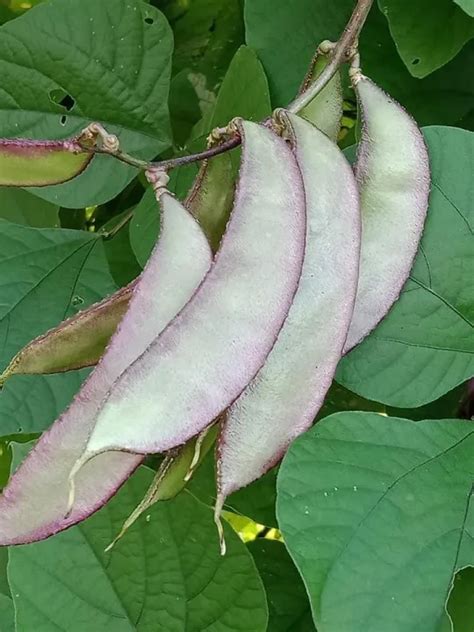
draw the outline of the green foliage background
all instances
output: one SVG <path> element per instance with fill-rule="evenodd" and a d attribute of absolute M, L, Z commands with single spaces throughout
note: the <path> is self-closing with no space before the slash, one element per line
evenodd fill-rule
<path fill-rule="evenodd" d="M 151 473 L 143 466 L 109 505 L 82 524 L 42 543 L 0 550 L 0 630 L 24 632 L 61 630 L 218 631 L 422 632 L 473 631 L 474 623 L 474 529 L 472 507 L 474 448 L 465 383 L 474 375 L 474 271 L 472 174 L 474 170 L 474 5 L 472 0 L 380 0 L 374 4 L 359 42 L 364 72 L 401 103 L 424 128 L 434 174 L 429 217 L 414 268 L 399 302 L 371 336 L 342 361 L 316 427 L 295 442 L 281 467 L 228 499 L 227 516 L 242 537 L 227 526 L 228 555 L 220 558 L 212 515 L 214 490 L 212 454 L 207 457 L 191 483 L 175 499 L 158 504 L 138 522 L 111 554 L 102 552 L 145 492 Z M 0 136 L 59 139 L 76 133 L 95 119 L 119 136 L 125 150 L 141 158 L 167 157 L 203 148 L 208 131 L 238 115 L 257 121 L 294 98 L 318 42 L 338 38 L 353 8 L 353 0 L 54 0 L 0 1 Z M 58 186 L 26 190 L 0 189 L 0 361 L 2 370 L 27 341 L 133 279 L 144 264 L 159 233 L 158 209 L 142 178 L 131 168 L 102 155 L 77 180 Z M 17 461 L 61 412 L 79 388 L 87 370 L 52 376 L 12 377 L 0 394 L 0 479 L 5 484 L 14 452 Z M 355 144 L 355 99 L 346 81 L 344 126 L 340 139 L 341 148 Z M 170 185 L 184 199 L 196 174 L 195 165 L 175 170 Z M 236 174 L 238 151 L 221 158 L 220 173 Z M 110 239 L 106 235 L 117 223 L 124 226 Z"/>

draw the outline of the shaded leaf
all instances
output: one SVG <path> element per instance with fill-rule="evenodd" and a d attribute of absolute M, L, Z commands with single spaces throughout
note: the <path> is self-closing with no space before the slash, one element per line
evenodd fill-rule
<path fill-rule="evenodd" d="M 59 207 L 24 190 L 16 188 L 0 187 L 0 218 L 7 220 L 14 223 L 40 228 L 53 227 L 59 227 L 59 222 L 58 213 Z"/>
<path fill-rule="evenodd" d="M 392 36 L 402 59 L 412 75 L 419 78 L 426 76 L 452 59 L 460 50 L 468 40 L 474 37 L 474 20 L 470 19 L 463 10 L 454 4 L 452 0 L 438 0 L 434 3 L 430 0 L 419 0 L 415 3 L 408 3 L 404 0 L 379 0 L 380 8 L 387 18 Z"/>
<path fill-rule="evenodd" d="M 0 629 L 4 632 L 15 632 L 15 618 L 14 605 L 12 599 L 3 594 L 0 594 Z"/>
<path fill-rule="evenodd" d="M 312 619 L 309 601 L 303 582 L 284 545 L 276 540 L 258 538 L 247 545 L 253 556 L 265 587 L 269 608 L 269 625 L 268 630 L 272 632 L 309 632 L 315 629 Z"/>
<path fill-rule="evenodd" d="M 424 130 L 429 149 L 432 174 L 432 187 L 428 215 L 420 248 L 409 279 L 393 308 L 372 334 L 341 361 L 336 377 L 344 386 L 366 398 L 394 406 L 410 408 L 420 406 L 438 398 L 474 374 L 474 302 L 473 298 L 474 266 L 474 208 L 471 197 L 470 175 L 474 166 L 474 134 L 453 128 L 433 127 Z"/>
<path fill-rule="evenodd" d="M 469 607 L 472 602 L 474 591 L 474 568 L 470 566 L 456 573 L 447 605 L 447 610 L 454 626 L 454 632 L 471 632 L 474 628 L 474 608 Z"/>
<path fill-rule="evenodd" d="M 0 42 L 0 67 L 2 75 L 2 91 L 0 95 L 0 120 L 3 136 L 53 139 L 71 137 L 92 121 L 99 120 L 119 136 L 125 150 L 142 157 L 150 158 L 169 146 L 169 125 L 167 107 L 172 40 L 167 22 L 159 11 L 136 0 L 109 0 L 103 3 L 92 0 L 55 0 L 38 6 L 2 26 Z M 74 208 L 101 203 L 116 196 L 136 174 L 134 170 L 106 156 L 97 156 L 92 166 L 71 183 L 37 190 L 38 196 L 61 205 Z"/>
<path fill-rule="evenodd" d="M 118 495 L 98 513 L 82 524 L 41 543 L 12 548 L 9 572 L 19 629 L 46 630 L 57 627 L 73 632 L 82 632 L 86 629 L 111 629 L 115 632 L 137 630 L 154 632 L 159 629 L 174 632 L 222 631 L 233 630 L 265 632 L 267 616 L 264 591 L 250 555 L 234 533 L 228 527 L 226 535 L 229 546 L 228 555 L 221 557 L 211 511 L 187 494 L 181 494 L 176 500 L 160 503 L 151 509 L 146 519 L 138 522 L 111 553 L 104 553 L 104 549 L 141 498 L 151 480 L 151 473 L 143 467 L 124 487 Z"/>
<path fill-rule="evenodd" d="M 173 28 L 175 43 L 175 51 L 173 59 L 173 72 L 187 71 L 200 100 L 212 105 L 212 95 L 216 93 L 219 85 L 235 52 L 244 39 L 241 3 L 237 0 L 195 0 L 190 3 L 183 3 L 176 0 L 165 2 L 163 9 Z"/>
<path fill-rule="evenodd" d="M 120 287 L 127 285 L 140 274 L 141 268 L 131 247 L 128 223 L 125 223 L 111 238 L 107 238 L 104 242 L 105 251 L 111 274 L 116 284 Z M 129 212 L 128 210 L 111 219 L 101 228 L 101 232 L 107 233 L 127 219 Z"/>
<path fill-rule="evenodd" d="M 413 422 L 401 419 L 383 417 L 375 413 L 339 413 L 325 419 L 293 443 L 281 466 L 278 481 L 277 517 L 287 546 L 305 582 L 311 601 L 316 624 L 320 632 L 410 632 L 436 632 L 441 621 L 447 622 L 445 606 L 455 571 L 474 561 L 474 514 L 472 507 L 474 468 L 472 457 L 474 446 L 474 430 L 471 422 L 455 420 Z"/>
<path fill-rule="evenodd" d="M 230 495 L 227 499 L 224 508 L 225 510 L 246 516 L 255 522 L 270 527 L 277 527 L 275 512 L 276 490 L 276 479 L 278 468 L 274 468 L 265 475 L 250 485 Z M 189 483 L 187 487 L 191 492 L 207 505 L 213 506 L 216 498 L 215 457 L 213 450 L 205 459 Z"/>

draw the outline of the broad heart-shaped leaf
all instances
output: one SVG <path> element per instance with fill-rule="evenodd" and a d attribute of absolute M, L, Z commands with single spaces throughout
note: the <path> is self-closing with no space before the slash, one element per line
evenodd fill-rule
<path fill-rule="evenodd" d="M 71 137 L 92 121 L 100 121 L 112 132 L 117 134 L 125 150 L 142 157 L 150 158 L 169 146 L 169 128 L 167 102 L 172 42 L 169 26 L 159 11 L 137 0 L 55 0 L 35 7 L 19 18 L 5 24 L 0 30 L 0 69 L 2 76 L 2 90 L 0 96 L 0 122 L 2 136 L 53 139 Z M 43 198 L 61 205 L 74 208 L 101 203 L 113 198 L 134 177 L 135 171 L 107 156 L 95 158 L 93 165 L 71 183 L 34 191 Z M 67 95 L 66 106 L 60 105 Z"/>
<path fill-rule="evenodd" d="M 59 227 L 58 210 L 58 206 L 40 198 L 22 189 L 18 188 L 0 187 L 0 218 L 7 220 L 14 223 L 40 228 L 53 227 Z"/>
<path fill-rule="evenodd" d="M 345 386 L 366 398 L 399 407 L 416 407 L 436 399 L 474 374 L 474 211 L 471 182 L 474 165 L 474 133 L 453 128 L 433 127 L 423 130 L 429 151 L 432 174 L 432 186 L 428 215 L 420 248 L 409 279 L 399 299 L 386 317 L 368 338 L 340 362 L 336 379 Z"/>
<path fill-rule="evenodd" d="M 10 549 L 9 578 L 15 605 L 18 630 L 39 630 L 66 629 L 70 632 L 111 629 L 115 632 L 155 632 L 160 629 L 167 632 L 236 631 L 266 632 L 267 612 L 263 587 L 250 555 L 238 537 L 230 528 L 225 529 L 229 547 L 226 557 L 221 557 L 211 510 L 185 492 L 172 501 L 159 503 L 150 509 L 146 520 L 136 523 L 111 553 L 104 553 L 104 549 L 120 528 L 124 520 L 139 502 L 152 478 L 151 472 L 142 467 L 112 501 L 89 520 L 44 542 Z"/>
<path fill-rule="evenodd" d="M 411 74 L 416 77 L 421 78 L 429 74 L 449 61 L 455 56 L 468 40 L 474 37 L 474 21 L 459 7 L 450 0 L 417 0 L 407 11 L 407 6 L 404 0 L 377 0 L 381 11 L 386 15 L 391 33 L 401 57 Z"/>
<path fill-rule="evenodd" d="M 268 628 L 269 632 L 310 632 L 315 630 L 312 619 L 308 597 L 303 583 L 285 547 L 281 542 L 268 539 L 258 538 L 247 545 L 253 556 L 266 590 L 269 610 L 269 621 Z"/>
<path fill-rule="evenodd" d="M 4 367 L 15 353 L 28 341 L 89 304 L 96 301 L 115 289 L 106 264 L 101 238 L 91 233 L 60 229 L 35 229 L 1 221 L 0 226 L 0 334 L 1 348 L 0 367 Z"/>
<path fill-rule="evenodd" d="M 474 0 L 454 0 L 454 2 L 460 6 L 469 16 L 474 17 Z"/>
<path fill-rule="evenodd" d="M 274 106 L 285 106 L 294 97 L 319 42 L 326 39 L 334 40 L 338 39 L 354 7 L 354 0 L 300 0 L 296 2 L 275 2 L 271 0 L 252 0 L 245 4 L 245 16 L 248 45 L 255 49 L 263 64 L 268 77 Z M 448 65 L 421 81 L 412 77 L 400 58 L 390 35 L 386 19 L 375 5 L 362 31 L 360 39 L 360 50 L 365 73 L 405 107 L 415 118 L 419 124 L 456 124 L 472 110 L 474 87 L 466 83 L 466 69 L 474 64 L 474 46 L 472 42 Z"/>
<path fill-rule="evenodd" d="M 314 619 L 319 632 L 437 632 L 448 622 L 445 607 L 455 571 L 474 562 L 474 512 L 472 506 L 474 471 L 474 427 L 470 421 L 451 420 L 415 422 L 368 413 L 346 412 L 327 417 L 293 443 L 281 466 L 278 481 L 277 515 L 286 545 L 304 580 L 311 600 Z"/>

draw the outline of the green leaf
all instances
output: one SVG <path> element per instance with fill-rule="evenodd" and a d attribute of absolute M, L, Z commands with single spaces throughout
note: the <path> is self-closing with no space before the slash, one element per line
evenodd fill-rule
<path fill-rule="evenodd" d="M 474 17 L 474 0 L 454 0 L 454 2 L 460 6 L 469 16 Z"/>
<path fill-rule="evenodd" d="M 470 19 L 463 10 L 454 4 L 452 0 L 419 0 L 415 3 L 408 3 L 404 0 L 379 0 L 380 9 L 386 15 L 391 33 L 400 55 L 411 74 L 416 77 L 422 78 L 444 65 L 458 53 L 467 41 L 474 37 L 474 20 Z"/>
<path fill-rule="evenodd" d="M 387 316 L 370 336 L 341 361 L 336 377 L 344 386 L 366 398 L 399 407 L 417 407 L 436 399 L 474 374 L 474 294 L 473 289 L 474 275 L 473 256 L 474 208 L 472 204 L 471 178 L 474 167 L 474 134 L 454 128 L 433 127 L 425 129 L 425 137 L 429 147 L 432 175 L 432 187 L 428 215 L 420 248 L 409 279 L 399 299 Z"/>
<path fill-rule="evenodd" d="M 472 603 L 472 596 L 474 593 L 474 567 L 468 567 L 456 573 L 453 584 L 453 587 L 448 600 L 447 609 L 454 626 L 454 632 L 471 632 L 474 628 L 474 609 L 467 606 Z"/>
<path fill-rule="evenodd" d="M 280 541 L 258 538 L 247 545 L 252 554 L 265 586 L 269 608 L 269 623 L 268 630 L 272 632 L 310 632 L 315 630 L 312 619 L 308 597 L 303 583 L 284 545 Z"/>
<path fill-rule="evenodd" d="M 415 422 L 382 416 L 375 413 L 339 413 L 325 419 L 293 443 L 281 466 L 278 481 L 277 515 L 286 545 L 302 576 L 309 594 L 316 625 L 322 632 L 440 632 L 440 622 L 447 623 L 445 607 L 455 571 L 474 561 L 474 512 L 471 505 L 474 473 L 474 430 L 471 422 L 455 420 Z"/>
<path fill-rule="evenodd" d="M 235 116 L 240 116 L 247 120 L 260 121 L 271 113 L 271 108 L 268 83 L 262 65 L 254 51 L 246 46 L 241 46 L 232 60 L 221 87 L 209 125 L 209 131 L 215 127 L 224 126 Z"/>
<path fill-rule="evenodd" d="M 173 28 L 175 43 L 175 52 L 173 58 L 173 74 L 186 70 L 204 107 L 209 104 L 219 85 L 235 52 L 244 39 L 241 5 L 240 0 L 195 0 L 189 3 L 184 3 L 179 0 L 171 0 L 163 9 Z"/>
<path fill-rule="evenodd" d="M 198 632 L 202 630 L 225 632 L 229 630 L 262 632 L 266 630 L 267 614 L 264 590 L 250 555 L 243 544 L 230 528 L 225 529 L 229 553 L 220 557 L 217 535 L 211 511 L 188 494 L 183 494 L 171 501 L 159 503 L 152 508 L 145 519 L 137 522 L 111 553 L 104 553 L 104 549 L 141 498 L 151 480 L 151 473 L 143 467 L 101 511 L 80 525 L 40 543 L 13 548 L 10 552 L 9 578 L 15 603 L 18 630 L 37 630 L 66 629 L 70 632 L 110 629 L 114 632 L 136 631 Z"/>
<path fill-rule="evenodd" d="M 15 618 L 14 605 L 12 599 L 6 595 L 0 594 L 0 629 L 4 632 L 15 632 Z"/>
<path fill-rule="evenodd" d="M 127 221 L 112 237 L 108 238 L 104 241 L 104 247 L 111 274 L 116 284 L 120 287 L 125 286 L 140 274 L 141 268 L 131 247 L 130 238 L 130 234 Z M 129 211 L 127 210 L 110 220 L 101 228 L 101 232 L 107 233 L 115 228 L 122 222 L 126 221 Z"/>
<path fill-rule="evenodd" d="M 102 241 L 98 236 L 91 233 L 60 229 L 35 229 L 1 221 L 0 226 L 0 293 L 2 297 L 0 308 L 0 343 L 2 347 L 2 367 L 6 365 L 16 351 L 32 339 L 89 304 L 98 300 L 115 289 L 106 264 Z"/>
<path fill-rule="evenodd" d="M 256 50 L 263 64 L 268 77 L 274 106 L 285 106 L 295 95 L 309 65 L 318 43 L 325 39 L 338 40 L 354 6 L 353 0 L 300 0 L 296 3 L 276 3 L 271 0 L 253 0 L 246 3 L 245 12 L 247 43 Z M 466 69 L 474 65 L 474 46 L 471 41 L 452 62 L 421 81 L 412 77 L 401 60 L 389 32 L 387 22 L 379 10 L 375 6 L 371 11 L 360 37 L 360 49 L 364 72 L 409 110 L 420 124 L 457 124 L 473 110 L 474 82 L 466 82 Z M 353 100 L 353 93 L 348 91 L 347 96 Z"/>
<path fill-rule="evenodd" d="M 14 223 L 40 228 L 53 227 L 59 227 L 59 222 L 58 214 L 59 210 L 58 206 L 44 200 L 24 190 L 16 188 L 0 187 L 0 218 L 7 220 Z"/>
<path fill-rule="evenodd" d="M 153 190 L 150 186 L 144 194 L 141 200 L 135 209 L 133 217 L 130 223 L 129 235 L 131 247 L 138 261 L 142 268 L 144 267 L 158 238 L 159 230 L 160 215 L 159 206 Z"/>
<path fill-rule="evenodd" d="M 14 376 L 6 382 L 0 394 L 0 435 L 39 433 L 47 429 L 52 423 L 66 408 L 79 389 L 89 370 L 84 370 L 46 376 Z"/>
<path fill-rule="evenodd" d="M 92 0 L 53 0 L 33 8 L 22 16 L 2 26 L 0 41 L 0 65 L 2 76 L 2 90 L 0 96 L 0 123 L 3 136 L 54 139 L 73 136 L 92 121 L 100 121 L 112 132 L 118 134 L 124 149 L 140 157 L 151 158 L 170 145 L 167 105 L 172 39 L 166 20 L 159 11 L 137 0 L 109 0 L 103 3 Z M 54 203 L 73 208 L 101 203 L 114 197 L 135 176 L 135 170 L 107 156 L 98 156 L 90 167 L 74 181 L 61 185 L 33 190 L 41 197 Z"/>

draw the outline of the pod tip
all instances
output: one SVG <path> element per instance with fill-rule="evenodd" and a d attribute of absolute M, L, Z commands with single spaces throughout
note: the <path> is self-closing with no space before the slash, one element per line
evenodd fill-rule
<path fill-rule="evenodd" d="M 214 521 L 216 525 L 218 533 L 220 549 L 220 552 L 223 557 L 226 553 L 226 545 L 223 524 L 222 525 L 221 515 L 224 499 L 220 494 L 216 501 L 214 513 Z"/>

